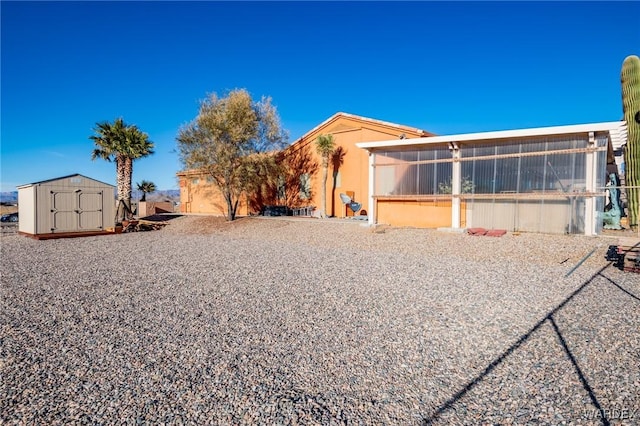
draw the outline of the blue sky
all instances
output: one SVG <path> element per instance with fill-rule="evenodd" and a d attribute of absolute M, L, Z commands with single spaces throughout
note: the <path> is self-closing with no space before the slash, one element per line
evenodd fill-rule
<path fill-rule="evenodd" d="M 14 186 L 78 172 L 115 185 L 115 166 L 102 160 L 90 161 L 94 123 L 121 117 L 128 123 L 138 125 L 156 144 L 156 155 L 135 162 L 133 181 L 152 180 L 161 189 L 177 188 L 176 172 L 181 169 L 174 140 L 180 126 L 196 117 L 199 101 L 212 91 L 222 94 L 233 88 L 246 88 L 256 99 L 263 95 L 271 96 L 292 141 L 339 111 L 421 128 L 439 134 L 446 134 L 619 120 L 622 116 L 619 74 L 624 57 L 640 53 L 640 2 L 279 2 L 1 2 L 1 191 L 16 190 Z"/>

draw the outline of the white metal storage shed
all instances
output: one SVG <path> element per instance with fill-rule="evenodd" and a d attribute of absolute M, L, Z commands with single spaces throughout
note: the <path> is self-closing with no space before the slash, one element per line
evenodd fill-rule
<path fill-rule="evenodd" d="M 105 231 L 107 227 L 114 227 L 115 209 L 115 186 L 95 180 L 79 174 L 75 174 L 67 176 L 18 186 L 19 222 L 19 233 L 38 235 L 60 233 L 76 233 Z"/>

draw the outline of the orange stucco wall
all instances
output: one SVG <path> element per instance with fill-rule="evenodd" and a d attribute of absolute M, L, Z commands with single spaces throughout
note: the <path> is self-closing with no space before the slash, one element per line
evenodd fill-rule
<path fill-rule="evenodd" d="M 361 142 L 399 139 L 402 134 L 408 138 L 427 136 L 427 133 L 421 130 L 342 113 L 337 113 L 296 141 L 289 147 L 283 151 L 282 155 L 293 157 L 302 153 L 309 157 L 306 163 L 298 158 L 295 164 L 306 164 L 315 163 L 310 181 L 311 199 L 301 199 L 298 195 L 298 179 L 292 179 L 290 192 L 296 199 L 289 199 L 287 203 L 290 207 L 305 206 L 315 206 L 318 213 L 321 206 L 321 190 L 322 182 L 321 157 L 316 153 L 315 142 L 320 134 L 332 134 L 336 148 L 341 149 L 344 154 L 336 178 L 332 165 L 328 169 L 326 211 L 328 216 L 346 217 L 346 209 L 340 198 L 340 193 L 353 192 L 355 201 L 362 204 L 362 209 L 368 210 L 368 151 L 359 148 L 354 144 Z M 181 194 L 181 212 L 194 213 L 226 214 L 226 204 L 218 189 L 204 178 L 192 171 L 178 172 Z M 244 199 L 238 210 L 239 215 L 252 214 Z"/>
<path fill-rule="evenodd" d="M 377 200 L 376 209 L 377 222 L 394 226 L 406 226 L 422 228 L 452 227 L 452 204 L 451 200 L 438 200 L 426 201 L 404 200 Z M 465 203 L 461 203 L 461 218 L 465 217 L 466 208 Z M 466 223 L 461 223 L 462 228 L 466 226 Z"/>
<path fill-rule="evenodd" d="M 398 139 L 403 132 L 406 137 L 420 137 L 424 135 L 417 129 L 412 129 L 371 120 L 363 120 L 356 117 L 338 115 L 324 125 L 308 133 L 300 140 L 295 145 L 307 146 L 319 165 L 322 158 L 315 152 L 315 141 L 320 134 L 332 134 L 337 149 L 341 147 L 344 153 L 343 164 L 339 167 L 337 179 L 334 179 L 333 169 L 330 164 L 327 182 L 327 215 L 341 217 L 346 217 L 346 209 L 340 198 L 340 193 L 354 192 L 354 201 L 361 203 L 364 210 L 369 210 L 368 201 L 368 152 L 359 148 L 355 144 L 359 142 L 370 141 L 380 141 Z M 307 202 L 319 209 L 321 205 L 321 183 L 322 176 L 321 167 L 313 176 L 311 182 L 312 198 Z"/>
<path fill-rule="evenodd" d="M 178 174 L 180 183 L 180 213 L 199 213 L 225 216 L 227 212 L 226 202 L 219 189 L 213 184 L 207 181 L 206 177 L 195 173 L 186 173 L 182 174 Z M 240 216 L 244 216 L 249 214 L 246 198 L 243 197 L 240 201 L 236 214 Z"/>

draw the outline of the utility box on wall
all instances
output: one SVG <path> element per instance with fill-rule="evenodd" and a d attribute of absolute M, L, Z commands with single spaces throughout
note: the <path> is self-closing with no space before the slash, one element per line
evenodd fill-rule
<path fill-rule="evenodd" d="M 18 186 L 19 222 L 19 232 L 24 234 L 37 235 L 61 233 L 99 232 L 114 227 L 115 215 L 115 186 L 95 180 L 79 174 L 72 175 Z"/>

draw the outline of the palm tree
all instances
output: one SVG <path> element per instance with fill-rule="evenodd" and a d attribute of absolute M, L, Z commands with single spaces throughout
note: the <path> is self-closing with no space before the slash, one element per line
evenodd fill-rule
<path fill-rule="evenodd" d="M 320 214 L 322 218 L 326 217 L 326 185 L 328 172 L 329 160 L 335 148 L 335 143 L 331 134 L 327 135 L 320 134 L 316 140 L 316 149 L 322 160 L 322 176 L 321 199 L 321 209 Z"/>
<path fill-rule="evenodd" d="M 115 161 L 116 165 L 117 189 L 118 206 L 116 219 L 116 223 L 121 223 L 125 216 L 132 217 L 131 203 L 133 160 L 153 154 L 154 143 L 149 141 L 147 133 L 142 132 L 136 125 L 126 125 L 121 117 L 112 123 L 104 122 L 97 123 L 94 129 L 95 135 L 89 136 L 94 142 L 96 147 L 92 153 L 92 159 L 101 158 L 110 162 Z"/>
<path fill-rule="evenodd" d="M 149 181 L 143 180 L 135 185 L 137 185 L 137 190 L 141 191 L 143 194 L 140 200 L 142 202 L 146 201 L 146 194 L 149 193 L 153 193 L 157 189 L 156 185 L 153 182 Z"/>
<path fill-rule="evenodd" d="M 338 146 L 332 153 L 330 159 L 332 166 L 332 170 L 333 180 L 331 194 L 331 211 L 335 216 L 335 193 L 337 186 L 337 180 L 340 168 L 344 163 L 344 158 L 346 154 L 346 150 L 341 146 Z"/>

